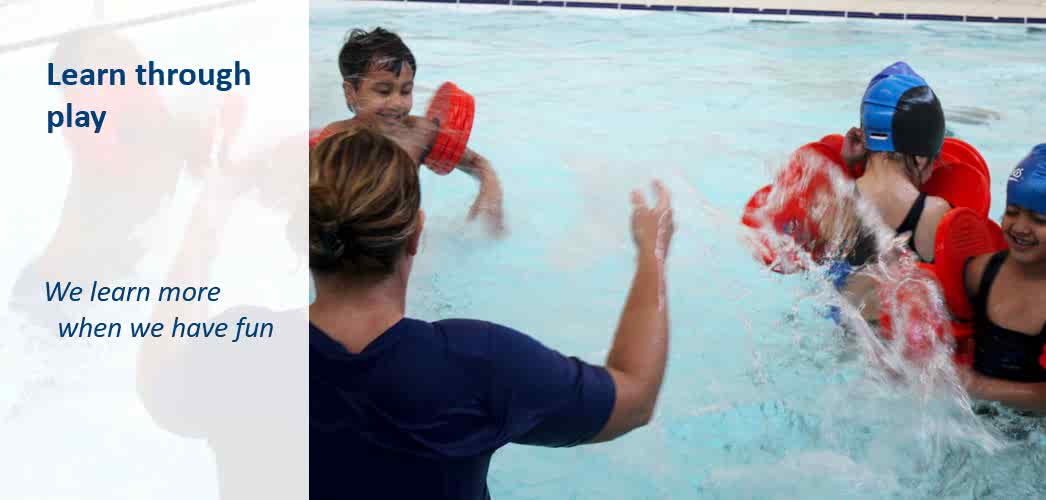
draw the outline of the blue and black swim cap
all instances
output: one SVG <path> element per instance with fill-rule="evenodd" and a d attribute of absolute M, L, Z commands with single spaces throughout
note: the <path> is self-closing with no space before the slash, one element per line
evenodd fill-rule
<path fill-rule="evenodd" d="M 898 62 L 883 70 L 870 81 L 862 100 L 861 121 L 866 137 L 866 146 L 869 151 L 889 151 L 921 156 L 934 157 L 940 153 L 945 133 L 945 121 L 941 104 L 924 79 L 904 62 Z"/>
<path fill-rule="evenodd" d="M 1015 167 L 1009 178 L 1007 188 L 1007 204 L 1013 204 L 1041 214 L 1046 214 L 1046 144 L 1040 144 L 1032 149 L 1031 153 Z"/>

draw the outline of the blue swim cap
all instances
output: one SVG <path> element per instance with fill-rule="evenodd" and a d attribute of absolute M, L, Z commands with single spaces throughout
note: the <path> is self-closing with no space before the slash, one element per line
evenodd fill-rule
<path fill-rule="evenodd" d="M 1007 188 L 1007 203 L 1017 205 L 1040 214 L 1046 214 L 1046 144 L 1040 144 L 1032 149 L 1031 153 L 1015 167 L 1009 178 Z"/>
<path fill-rule="evenodd" d="M 868 91 L 878 82 L 890 76 L 909 76 L 924 80 L 921 76 L 916 73 L 908 64 L 902 61 L 898 61 L 884 69 L 872 78 L 866 88 L 866 97 Z"/>
<path fill-rule="evenodd" d="M 866 137 L 866 146 L 869 151 L 893 151 L 915 155 L 932 157 L 939 154 L 944 138 L 945 122 L 941 104 L 924 79 L 917 74 L 904 62 L 898 62 L 883 70 L 871 80 L 862 100 L 861 111 L 861 121 Z"/>

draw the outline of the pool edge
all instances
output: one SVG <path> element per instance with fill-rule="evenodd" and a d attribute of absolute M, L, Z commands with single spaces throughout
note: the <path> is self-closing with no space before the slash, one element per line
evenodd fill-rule
<path fill-rule="evenodd" d="M 851 19 L 874 20 L 956 22 L 977 24 L 1046 25 L 1046 7 L 1029 9 L 1024 15 L 987 15 L 972 12 L 964 13 L 954 10 L 944 11 L 940 9 L 921 8 L 908 12 L 898 12 L 887 9 L 878 10 L 858 9 L 851 10 L 839 8 L 822 9 L 779 7 L 761 7 L 728 5 L 739 2 L 720 2 L 727 5 L 713 5 L 709 2 L 678 0 L 656 0 L 648 2 L 620 2 L 600 0 L 341 0 L 356 3 L 404 3 L 438 5 L 465 5 L 513 7 L 564 8 L 641 11 L 725 14 L 749 17 L 819 20 L 838 20 Z"/>

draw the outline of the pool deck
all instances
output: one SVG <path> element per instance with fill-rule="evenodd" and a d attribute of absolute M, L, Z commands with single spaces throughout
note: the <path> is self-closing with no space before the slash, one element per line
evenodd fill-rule
<path fill-rule="evenodd" d="M 384 0 L 413 2 L 558 7 L 602 8 L 628 10 L 652 10 L 776 16 L 834 18 L 851 18 L 924 21 L 928 20 L 1014 24 L 1037 24 L 1046 25 L 1046 0 L 1006 0 L 984 1 L 964 0 L 930 1 L 895 0 L 890 1 L 823 0 L 572 0 Z"/>

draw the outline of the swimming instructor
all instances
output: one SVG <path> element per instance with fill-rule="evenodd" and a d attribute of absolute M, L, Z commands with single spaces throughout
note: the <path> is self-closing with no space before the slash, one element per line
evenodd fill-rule
<path fill-rule="evenodd" d="M 460 318 L 428 322 L 405 317 L 407 286 L 424 225 L 417 165 L 398 144 L 370 128 L 336 133 L 310 150 L 310 262 L 318 297 L 310 309 L 310 489 L 312 498 L 362 498 L 488 499 L 487 474 L 492 454 L 507 443 L 562 447 L 610 441 L 651 421 L 664 373 L 668 348 L 668 314 L 665 293 L 665 260 L 674 228 L 668 192 L 656 182 L 657 205 L 649 209 L 638 192 L 633 192 L 632 232 L 638 251 L 637 268 L 605 366 L 595 366 L 557 352 L 521 332 L 494 323 Z"/>

